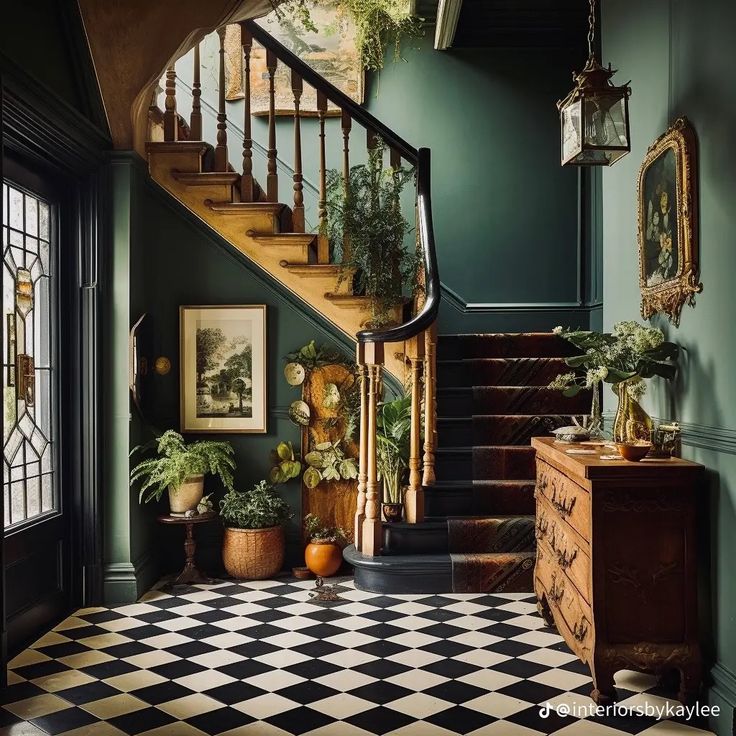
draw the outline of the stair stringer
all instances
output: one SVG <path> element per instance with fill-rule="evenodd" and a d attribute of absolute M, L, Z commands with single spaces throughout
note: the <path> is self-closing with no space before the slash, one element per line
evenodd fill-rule
<path fill-rule="evenodd" d="M 246 208 L 236 214 L 224 214 L 211 209 L 210 203 L 230 200 L 233 193 L 229 184 L 216 183 L 194 186 L 177 180 L 174 173 L 201 173 L 201 159 L 195 159 L 191 152 L 179 155 L 173 150 L 176 144 L 168 144 L 169 149 L 158 152 L 148 150 L 149 172 L 152 180 L 225 241 L 288 291 L 303 308 L 314 310 L 354 347 L 356 333 L 364 328 L 370 315 L 368 304 L 359 297 L 349 307 L 329 296 L 337 290 L 337 280 L 333 272 L 325 273 L 323 269 L 315 268 L 314 273 L 305 273 L 305 269 L 288 269 L 283 266 L 284 255 L 280 247 L 270 247 L 258 242 L 258 235 L 268 235 L 271 242 L 279 240 L 280 233 L 273 233 L 272 218 L 265 216 L 257 205 L 251 213 Z M 385 366 L 388 381 L 394 390 L 404 383 L 406 370 L 403 358 L 403 343 L 386 343 L 385 348 Z M 282 237 L 285 244 L 289 242 L 289 237 Z"/>

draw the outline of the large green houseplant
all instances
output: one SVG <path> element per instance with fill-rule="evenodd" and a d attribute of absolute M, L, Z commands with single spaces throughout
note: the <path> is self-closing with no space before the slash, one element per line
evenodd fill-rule
<path fill-rule="evenodd" d="M 389 521 L 400 519 L 403 500 L 403 489 L 409 462 L 411 422 L 411 396 L 403 396 L 392 401 L 380 403 L 377 419 L 377 462 L 379 475 L 383 484 L 384 514 Z"/>
<path fill-rule="evenodd" d="M 242 492 L 230 489 L 220 502 L 220 514 L 225 526 L 223 541 L 223 563 L 228 574 L 238 579 L 266 579 L 281 571 L 285 555 L 285 546 L 283 525 L 292 515 L 288 505 L 264 479 L 258 483 L 250 491 Z"/>
<path fill-rule="evenodd" d="M 337 260 L 341 260 L 343 267 L 340 278 L 354 278 L 354 292 L 369 297 L 371 305 L 371 323 L 376 327 L 388 324 L 396 319 L 396 312 L 402 305 L 405 291 L 413 295 L 417 287 L 418 257 L 415 249 L 406 248 L 405 237 L 411 229 L 402 212 L 400 199 L 402 190 L 413 177 L 413 171 L 405 168 L 384 167 L 384 148 L 380 140 L 377 145 L 369 150 L 369 162 L 351 168 L 346 182 L 341 172 L 329 170 L 327 182 L 329 239 Z"/>
<path fill-rule="evenodd" d="M 130 475 L 131 484 L 141 480 L 139 499 L 141 503 L 160 500 L 164 492 L 168 490 L 171 513 L 182 513 L 196 509 L 203 495 L 204 474 L 218 475 L 225 489 L 231 490 L 233 485 L 233 472 L 235 465 L 233 448 L 229 443 L 220 441 L 196 441 L 187 445 L 182 435 L 172 430 L 168 430 L 155 441 L 157 457 L 144 460 L 132 469 Z M 147 445 L 134 448 L 131 454 L 147 449 Z"/>

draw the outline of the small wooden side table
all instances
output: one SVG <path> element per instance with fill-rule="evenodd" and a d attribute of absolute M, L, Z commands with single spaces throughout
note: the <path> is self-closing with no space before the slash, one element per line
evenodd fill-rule
<path fill-rule="evenodd" d="M 195 563 L 196 543 L 194 535 L 194 525 L 208 523 L 219 516 L 214 511 L 189 517 L 181 516 L 176 516 L 165 514 L 158 517 L 160 523 L 168 525 L 185 525 L 185 534 L 184 547 L 186 559 L 184 567 L 178 577 L 173 581 L 172 585 L 180 585 L 196 583 L 211 583 L 212 581 L 199 570 Z"/>

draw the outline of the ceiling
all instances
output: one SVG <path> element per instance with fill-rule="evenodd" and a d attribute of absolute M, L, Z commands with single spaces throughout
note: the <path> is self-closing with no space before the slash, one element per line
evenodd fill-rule
<path fill-rule="evenodd" d="M 519 47 L 526 48 L 579 48 L 585 51 L 587 47 L 587 29 L 589 6 L 588 0 L 463 0 L 452 47 L 457 48 Z M 422 9 L 428 18 L 436 18 L 438 0 L 416 0 L 417 11 Z"/>

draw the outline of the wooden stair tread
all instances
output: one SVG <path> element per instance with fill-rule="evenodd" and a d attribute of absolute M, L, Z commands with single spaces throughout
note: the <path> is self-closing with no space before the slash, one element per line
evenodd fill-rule
<path fill-rule="evenodd" d="M 298 245 L 311 245 L 315 240 L 317 236 L 310 233 L 293 233 L 289 232 L 285 233 L 265 234 L 261 234 L 249 232 L 248 235 L 257 242 L 264 245 L 274 245 L 272 246 L 287 245 L 291 246 Z"/>
<path fill-rule="evenodd" d="M 341 264 L 303 264 L 291 263 L 287 261 L 281 261 L 280 266 L 292 272 L 304 275 L 326 276 L 339 275 L 342 269 Z"/>
<path fill-rule="evenodd" d="M 283 203 L 263 202 L 214 202 L 210 200 L 205 200 L 205 203 L 212 211 L 224 214 L 238 214 L 258 212 L 278 214 L 289 207 Z"/>
<path fill-rule="evenodd" d="M 235 172 L 180 172 L 172 171 L 171 176 L 179 182 L 189 186 L 235 185 L 240 179 L 240 175 Z"/>

